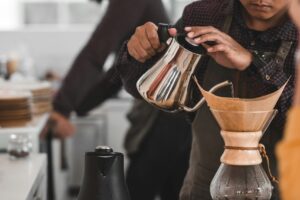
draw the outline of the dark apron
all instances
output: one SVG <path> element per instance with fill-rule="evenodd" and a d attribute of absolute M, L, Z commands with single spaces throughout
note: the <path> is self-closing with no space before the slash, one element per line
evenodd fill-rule
<path fill-rule="evenodd" d="M 130 128 L 127 130 L 124 142 L 124 147 L 128 155 L 134 154 L 134 153 L 138 152 L 140 146 L 142 142 L 153 126 L 153 125 L 158 117 L 159 113 L 159 110 L 155 108 L 144 100 L 136 99 L 135 99 L 133 103 L 133 105 L 131 109 L 127 115 L 127 118 L 130 123 Z"/>
<path fill-rule="evenodd" d="M 180 198 L 182 200 L 210 200 L 211 196 L 209 190 L 211 181 L 220 165 L 220 158 L 224 150 L 224 143 L 220 133 L 220 129 L 217 123 L 206 104 L 205 103 L 197 113 L 192 126 L 193 130 L 193 139 L 190 160 L 190 165 L 181 191 Z M 238 97 L 243 97 L 252 96 L 252 94 L 247 94 L 247 77 L 245 72 L 239 72 L 236 70 L 228 69 L 219 65 L 212 59 L 210 59 L 205 74 L 202 86 L 207 90 L 219 83 L 226 80 L 230 80 L 234 83 L 235 93 Z M 291 46 L 291 42 L 283 42 L 277 53 L 277 58 L 280 58 L 280 63 L 282 67 Z M 231 89 L 229 88 L 225 88 L 215 94 L 222 96 L 232 96 Z M 230 15 L 225 21 L 223 31 L 228 33 L 232 18 Z M 279 197 L 277 189 L 274 189 L 272 200 L 277 200 Z M 273 164 L 272 169 L 276 169 L 276 164 Z"/>

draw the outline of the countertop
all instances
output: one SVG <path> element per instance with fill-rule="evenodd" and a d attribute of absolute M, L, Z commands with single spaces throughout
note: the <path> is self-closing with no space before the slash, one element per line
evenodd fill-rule
<path fill-rule="evenodd" d="M 32 200 L 32 197 L 38 188 L 41 187 L 41 180 L 46 178 L 46 154 L 31 154 L 27 159 L 11 160 L 7 154 L 0 154 L 0 198 L 4 200 Z"/>

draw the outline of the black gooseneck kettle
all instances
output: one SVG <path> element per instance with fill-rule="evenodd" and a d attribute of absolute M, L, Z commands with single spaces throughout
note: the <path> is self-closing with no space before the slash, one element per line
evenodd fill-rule
<path fill-rule="evenodd" d="M 113 152 L 112 148 L 104 146 L 98 146 L 94 152 L 87 152 L 85 156 L 85 167 L 83 181 L 78 198 L 78 200 L 130 200 L 130 199 L 124 176 L 124 158 L 123 153 Z"/>

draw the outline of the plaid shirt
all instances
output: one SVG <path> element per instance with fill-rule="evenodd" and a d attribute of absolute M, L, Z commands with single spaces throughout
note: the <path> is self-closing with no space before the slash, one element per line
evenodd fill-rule
<path fill-rule="evenodd" d="M 294 78 L 295 74 L 294 65 L 294 55 L 297 44 L 297 32 L 296 28 L 289 18 L 281 25 L 262 32 L 250 30 L 246 25 L 242 15 L 242 6 L 239 1 L 235 1 L 233 11 L 233 20 L 230 28 L 229 35 L 247 49 L 251 50 L 255 50 L 259 52 L 271 52 L 276 53 L 280 45 L 283 40 L 293 42 L 292 46 L 283 66 L 279 66 L 275 58 L 270 58 L 264 65 L 258 66 L 251 64 L 246 71 L 247 77 L 249 81 L 249 87 L 254 89 L 254 96 L 260 96 L 272 92 L 283 85 L 291 75 L 291 78 L 280 99 L 276 107 L 280 111 L 273 122 L 271 130 L 281 135 L 286 113 L 291 104 L 294 86 Z M 225 11 L 230 0 L 203 0 L 192 3 L 185 8 L 182 18 L 183 26 L 213 26 L 219 29 L 222 29 L 226 15 Z M 139 77 L 151 66 L 156 62 L 160 55 L 157 56 L 143 64 L 136 61 L 128 55 L 125 43 L 120 54 L 116 67 L 127 91 L 136 97 L 140 96 L 136 88 L 136 83 Z M 209 57 L 200 60 L 196 76 L 203 81 L 203 75 L 205 71 Z M 177 28 L 182 29 L 182 27 Z"/>

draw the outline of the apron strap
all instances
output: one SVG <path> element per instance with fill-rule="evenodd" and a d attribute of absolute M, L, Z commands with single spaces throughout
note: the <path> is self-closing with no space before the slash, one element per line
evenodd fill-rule
<path fill-rule="evenodd" d="M 284 67 L 284 63 L 288 54 L 289 54 L 291 47 L 293 43 L 293 41 L 282 41 L 280 46 L 277 52 L 275 59 L 276 63 L 283 68 Z"/>
<path fill-rule="evenodd" d="M 223 32 L 228 33 L 232 22 L 233 16 L 233 12 L 232 14 L 233 10 L 234 0 L 230 0 L 227 7 L 225 14 L 226 16 L 225 21 L 223 25 L 222 30 Z"/>

